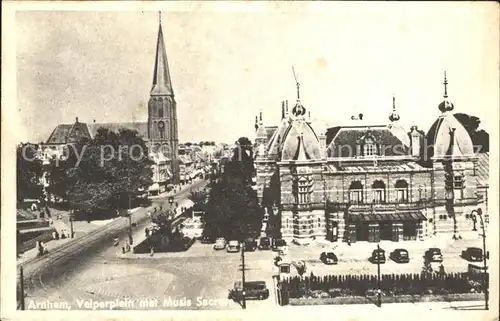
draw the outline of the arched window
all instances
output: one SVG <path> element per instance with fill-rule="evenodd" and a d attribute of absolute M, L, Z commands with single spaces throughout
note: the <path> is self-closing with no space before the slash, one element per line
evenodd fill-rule
<path fill-rule="evenodd" d="M 363 154 L 364 156 L 368 156 L 377 155 L 377 147 L 373 139 L 374 138 L 369 137 L 365 139 L 363 143 Z"/>
<path fill-rule="evenodd" d="M 349 202 L 355 204 L 359 204 L 363 203 L 363 186 L 360 181 L 355 181 L 350 184 L 349 191 Z"/>
<path fill-rule="evenodd" d="M 386 199 L 385 186 L 384 182 L 378 180 L 374 182 L 372 186 L 373 192 L 373 202 L 376 203 L 385 203 Z"/>
<path fill-rule="evenodd" d="M 404 203 L 408 201 L 408 183 L 404 180 L 398 180 L 395 185 L 396 193 L 396 201 L 399 203 Z"/>
<path fill-rule="evenodd" d="M 164 116 L 164 112 L 163 107 L 161 103 L 161 101 L 158 106 L 158 116 L 159 118 L 163 118 Z"/>

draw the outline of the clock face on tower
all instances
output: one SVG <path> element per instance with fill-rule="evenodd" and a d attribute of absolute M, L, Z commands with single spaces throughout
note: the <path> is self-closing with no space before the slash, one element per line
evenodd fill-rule
<path fill-rule="evenodd" d="M 164 129 L 164 125 L 165 127 L 164 122 L 159 122 L 158 125 L 158 127 L 160 130 Z"/>

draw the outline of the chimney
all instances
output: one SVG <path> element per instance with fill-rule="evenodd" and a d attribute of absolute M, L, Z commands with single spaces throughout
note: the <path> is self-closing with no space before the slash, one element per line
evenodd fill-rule
<path fill-rule="evenodd" d="M 418 130 L 416 124 L 411 127 L 410 135 L 411 141 L 410 139 L 411 147 L 411 156 L 416 157 L 420 156 L 421 142 L 422 137 Z"/>
<path fill-rule="evenodd" d="M 285 103 L 286 102 L 282 101 L 282 114 L 281 119 L 283 120 L 285 117 Z"/>
<path fill-rule="evenodd" d="M 78 123 L 78 118 L 77 116 L 75 122 Z"/>
<path fill-rule="evenodd" d="M 93 121 L 94 125 L 96 122 L 96 120 L 94 118 Z"/>
<path fill-rule="evenodd" d="M 285 115 L 288 116 L 288 100 L 286 100 Z"/>
<path fill-rule="evenodd" d="M 363 115 L 361 112 L 359 115 L 359 120 L 362 120 L 363 119 Z"/>

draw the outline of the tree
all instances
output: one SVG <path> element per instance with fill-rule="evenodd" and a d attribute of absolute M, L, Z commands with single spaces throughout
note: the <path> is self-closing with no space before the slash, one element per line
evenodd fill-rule
<path fill-rule="evenodd" d="M 65 163 L 59 171 L 52 172 L 51 176 L 59 177 L 59 182 L 67 188 L 66 196 L 72 208 L 88 213 L 94 214 L 107 212 L 108 214 L 117 209 L 124 209 L 128 207 L 132 199 L 140 195 L 139 189 L 147 189 L 152 183 L 152 162 L 147 158 L 148 152 L 147 147 L 143 139 L 138 136 L 137 132 L 124 129 L 116 133 L 103 128 L 99 128 L 94 139 L 82 138 L 69 148 L 69 156 Z"/>
<path fill-rule="evenodd" d="M 465 128 L 469 134 L 477 152 L 489 152 L 489 135 L 486 131 L 482 130 L 477 131 L 481 122 L 479 118 L 477 117 L 462 113 L 453 114 Z"/>
<path fill-rule="evenodd" d="M 192 201 L 195 205 L 193 206 L 195 210 L 204 210 L 206 202 L 206 192 L 203 190 L 194 190 L 196 191 L 191 191 L 189 195 L 188 194 L 188 199 Z"/>
<path fill-rule="evenodd" d="M 214 183 L 212 187 L 206 209 L 205 219 L 206 225 L 204 233 L 209 236 L 220 236 L 231 239 L 243 240 L 248 237 L 257 237 L 261 227 L 263 215 L 263 211 L 259 204 L 256 192 L 251 188 L 251 179 L 253 175 L 253 161 L 251 153 L 251 144 L 248 138 L 241 138 L 237 141 L 239 145 L 234 151 L 233 157 L 225 166 L 224 172 L 219 182 Z"/>
<path fill-rule="evenodd" d="M 42 162 L 37 156 L 37 150 L 38 146 L 30 144 L 22 144 L 17 147 L 16 155 L 17 153 L 16 167 L 17 171 L 17 200 L 22 201 L 26 198 L 32 198 L 39 199 L 42 195 L 42 186 L 40 180 L 42 173 Z"/>

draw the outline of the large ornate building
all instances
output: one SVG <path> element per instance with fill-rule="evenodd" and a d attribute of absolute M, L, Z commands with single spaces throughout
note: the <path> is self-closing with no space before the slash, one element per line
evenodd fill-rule
<path fill-rule="evenodd" d="M 94 123 L 89 124 L 79 121 L 77 117 L 74 124 L 59 124 L 53 131 L 43 146 L 43 155 L 46 160 L 63 155 L 64 149 L 68 144 L 83 136 L 93 138 L 99 128 L 105 128 L 116 132 L 121 129 L 135 130 L 147 143 L 150 148 L 150 158 L 154 161 L 153 172 L 153 184 L 150 188 L 150 192 L 163 192 L 168 184 L 179 184 L 181 180 L 180 165 L 181 161 L 178 154 L 179 143 L 178 138 L 177 108 L 169 68 L 160 20 L 158 33 L 152 86 L 149 96 L 147 121 L 141 122 L 113 123 Z"/>
<path fill-rule="evenodd" d="M 388 124 L 376 125 L 366 124 L 362 114 L 352 118 L 351 124 L 317 132 L 312 127 L 309 114 L 301 102 L 297 83 L 297 101 L 294 107 L 288 112 L 288 101 L 282 103 L 282 118 L 279 126 L 265 126 L 261 116 L 255 120 L 256 133 L 254 154 L 256 170 L 256 188 L 262 204 L 275 220 L 275 234 L 289 241 L 306 241 L 325 238 L 332 241 L 364 241 L 377 242 L 381 240 L 418 240 L 441 233 L 449 233 L 453 237 L 460 237 L 460 232 L 472 230 L 471 211 L 481 206 L 487 221 L 488 153 L 477 153 L 468 132 L 452 113 L 454 106 L 448 99 L 446 74 L 444 99 L 438 106 L 440 115 L 426 134 L 413 125 L 408 133 L 399 123 L 400 117 L 397 112 L 394 98 Z"/>

